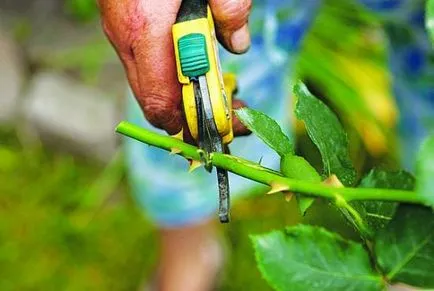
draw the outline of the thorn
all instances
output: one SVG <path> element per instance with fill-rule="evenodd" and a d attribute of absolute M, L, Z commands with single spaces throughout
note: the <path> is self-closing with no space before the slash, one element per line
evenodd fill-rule
<path fill-rule="evenodd" d="M 290 202 L 292 199 L 294 195 L 294 193 L 290 192 L 286 192 L 284 193 L 286 202 Z"/>
<path fill-rule="evenodd" d="M 207 155 L 205 151 L 201 149 L 197 149 L 197 151 L 196 151 L 200 157 L 200 159 L 203 160 L 201 161 L 206 160 L 207 156 Z"/>
<path fill-rule="evenodd" d="M 175 155 L 180 153 L 182 152 L 181 149 L 174 147 L 172 148 L 171 149 L 171 150 L 169 154 L 171 155 Z"/>
<path fill-rule="evenodd" d="M 344 188 L 344 186 L 337 176 L 334 174 L 333 174 L 327 178 L 323 182 L 324 184 L 330 186 L 337 188 Z"/>
<path fill-rule="evenodd" d="M 271 188 L 266 194 L 273 194 L 278 193 L 280 192 L 289 190 L 289 187 L 286 185 L 281 184 L 274 182 L 273 182 L 270 184 Z"/>
<path fill-rule="evenodd" d="M 263 158 L 263 157 L 262 155 L 258 162 L 259 165 L 261 165 Z"/>
<path fill-rule="evenodd" d="M 170 136 L 177 139 L 183 141 L 183 129 L 181 129 L 181 131 L 176 134 Z"/>
<path fill-rule="evenodd" d="M 189 161 L 190 165 L 188 171 L 190 173 L 191 173 L 198 168 L 201 167 L 202 163 L 199 161 L 195 160 L 191 160 Z"/>

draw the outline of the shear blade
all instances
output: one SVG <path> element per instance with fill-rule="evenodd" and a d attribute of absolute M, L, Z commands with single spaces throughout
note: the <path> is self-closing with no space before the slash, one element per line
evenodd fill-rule
<path fill-rule="evenodd" d="M 205 153 L 205 167 L 210 173 L 212 169 L 212 165 L 208 159 L 210 153 L 215 152 L 224 153 L 224 148 L 222 140 L 216 126 L 213 114 L 211 101 L 208 90 L 207 82 L 205 76 L 199 76 L 197 81 L 194 81 L 195 98 L 197 111 L 198 125 L 198 132 L 199 136 L 198 138 L 199 146 Z M 229 222 L 230 193 L 229 190 L 228 174 L 226 170 L 217 168 L 217 176 L 219 192 L 219 216 L 220 222 L 225 223 Z"/>
<path fill-rule="evenodd" d="M 228 175 L 228 171 L 217 168 L 217 173 L 219 192 L 219 219 L 221 223 L 228 223 L 230 219 L 229 218 L 229 212 L 230 204 Z"/>

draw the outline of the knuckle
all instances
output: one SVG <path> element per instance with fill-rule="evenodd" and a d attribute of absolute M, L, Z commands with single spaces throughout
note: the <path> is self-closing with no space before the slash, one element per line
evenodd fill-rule
<path fill-rule="evenodd" d="M 107 22 L 103 19 L 102 18 L 101 23 L 102 29 L 104 33 L 107 37 L 109 40 L 113 40 L 114 36 L 113 38 L 113 33 L 110 27 Z"/>
<path fill-rule="evenodd" d="M 108 1 L 102 9 L 101 8 L 103 31 L 108 37 L 116 42 L 131 44 L 138 36 L 140 36 L 144 29 L 148 24 L 149 15 L 148 14 L 138 2 L 134 0 L 135 1 L 121 1 L 118 3 L 115 1 Z"/>
<path fill-rule="evenodd" d="M 171 100 L 165 96 L 153 94 L 147 95 L 143 102 L 143 111 L 146 118 L 150 123 L 156 127 L 166 130 L 170 132 L 176 131 L 177 128 L 181 126 L 179 119 L 180 115 L 178 106 Z"/>
<path fill-rule="evenodd" d="M 103 32 L 107 38 L 118 54 L 122 62 L 129 61 L 134 59 L 134 55 L 131 44 L 118 36 L 110 27 L 105 21 L 102 21 L 102 28 Z"/>
<path fill-rule="evenodd" d="M 224 16 L 226 18 L 233 20 L 237 20 L 239 19 L 244 21 L 247 20 L 247 17 L 251 8 L 252 3 L 251 0 L 223 0 L 225 1 L 221 1 L 221 12 Z"/>

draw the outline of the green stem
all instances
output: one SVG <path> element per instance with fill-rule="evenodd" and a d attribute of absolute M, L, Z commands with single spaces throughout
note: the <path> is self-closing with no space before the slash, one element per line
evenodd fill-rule
<path fill-rule="evenodd" d="M 360 213 L 349 204 L 344 198 L 337 194 L 336 199 L 336 205 L 340 210 L 347 220 L 351 222 L 356 228 L 361 235 L 362 239 L 363 239 L 365 244 L 367 245 L 367 239 L 371 238 L 372 234 L 360 215 Z"/>
<path fill-rule="evenodd" d="M 291 179 L 283 176 L 278 172 L 263 167 L 258 164 L 233 156 L 220 153 L 213 153 L 210 157 L 212 164 L 217 167 L 225 169 L 231 172 L 244 177 L 272 187 L 276 186 L 285 187 L 289 191 L 302 193 L 306 195 L 322 197 L 335 200 L 338 195 L 346 201 L 367 200 L 392 201 L 402 202 L 416 204 L 424 204 L 424 200 L 413 191 L 391 189 L 369 188 L 338 188 L 326 185 L 322 183 L 315 183 Z M 189 159 L 198 160 L 201 158 L 197 147 L 187 144 L 180 140 L 169 136 L 164 136 L 154 132 L 139 127 L 125 121 L 122 121 L 116 129 L 117 132 L 147 144 L 161 148 L 169 151 L 176 150 L 177 154 Z"/>

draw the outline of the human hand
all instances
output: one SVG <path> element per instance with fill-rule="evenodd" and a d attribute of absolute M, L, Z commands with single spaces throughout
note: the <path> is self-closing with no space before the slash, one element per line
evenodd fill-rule
<path fill-rule="evenodd" d="M 170 134 L 178 134 L 185 124 L 182 112 L 182 99 L 181 86 L 177 79 L 176 66 L 171 29 L 176 19 L 177 14 L 182 0 L 98 0 L 102 18 L 102 25 L 105 33 L 115 49 L 123 64 L 131 87 L 148 121 L 156 127 L 164 129 Z M 242 53 L 248 50 L 250 43 L 250 37 L 247 24 L 252 0 L 208 0 L 215 20 L 217 37 L 224 47 L 234 53 Z M 240 135 L 247 133 L 247 129 L 234 117 L 233 126 L 235 134 Z M 234 108 L 243 106 L 242 101 L 236 100 L 232 103 Z"/>

